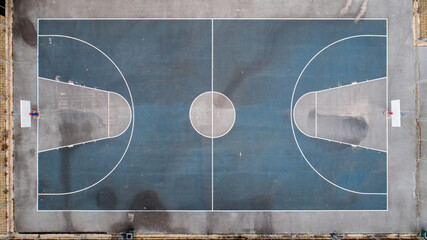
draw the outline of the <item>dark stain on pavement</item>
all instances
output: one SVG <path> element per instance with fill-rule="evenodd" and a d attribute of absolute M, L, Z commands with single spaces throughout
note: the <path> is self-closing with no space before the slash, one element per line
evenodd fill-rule
<path fill-rule="evenodd" d="M 113 210 L 116 208 L 117 200 L 117 198 L 114 189 L 110 187 L 105 187 L 97 191 L 96 200 L 98 208 L 101 209 Z"/>

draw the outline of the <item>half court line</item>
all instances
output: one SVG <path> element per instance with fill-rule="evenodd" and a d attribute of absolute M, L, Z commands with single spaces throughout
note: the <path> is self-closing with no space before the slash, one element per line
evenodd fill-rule
<path fill-rule="evenodd" d="M 213 212 L 214 208 L 214 136 L 214 112 L 213 114 L 214 108 L 213 100 L 214 88 L 214 82 L 213 84 L 214 78 L 214 55 L 213 57 L 214 51 L 214 21 L 212 18 L 211 23 L 211 122 L 211 131 L 212 129 L 211 136 L 212 136 L 211 143 L 211 209 Z"/>

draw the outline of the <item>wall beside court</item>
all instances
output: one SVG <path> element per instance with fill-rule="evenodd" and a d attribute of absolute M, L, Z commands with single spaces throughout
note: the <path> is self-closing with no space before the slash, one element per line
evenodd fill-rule
<path fill-rule="evenodd" d="M 427 0 L 413 0 L 413 35 L 414 45 L 417 46 L 427 46 Z"/>
<path fill-rule="evenodd" d="M 12 18 L 11 14 L 12 10 L 12 1 L 6 1 L 5 6 L 0 6 L 2 15 L 0 17 L 0 140 L 1 138 L 0 145 L 0 235 L 7 235 L 13 232 L 13 148 L 13 123 L 12 119 L 13 115 L 13 78 L 12 67 L 13 63 L 12 58 L 12 31 L 11 26 L 12 22 Z"/>
<path fill-rule="evenodd" d="M 416 71 L 417 83 L 416 87 L 417 125 L 417 158 L 416 181 L 416 188 L 415 195 L 417 199 L 417 225 L 419 231 L 424 231 L 427 227 L 427 74 L 425 74 L 422 68 L 427 65 L 427 60 L 423 57 L 424 49 L 418 47 L 423 46 L 427 46 L 427 0 L 414 0 L 414 17 L 413 15 L 414 23 L 414 39 L 416 55 Z"/>

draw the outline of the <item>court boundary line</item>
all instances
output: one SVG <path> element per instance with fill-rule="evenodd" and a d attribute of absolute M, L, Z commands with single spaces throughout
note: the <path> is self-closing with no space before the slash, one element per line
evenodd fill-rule
<path fill-rule="evenodd" d="M 298 130 L 303 134 L 308 137 L 337 143 L 351 146 L 352 147 L 357 147 L 376 151 L 383 152 L 387 152 L 387 149 L 385 150 L 380 149 L 366 146 L 359 144 L 353 144 L 336 140 L 320 137 L 318 136 L 317 131 L 317 95 L 319 92 L 323 92 L 351 86 L 360 85 L 364 83 L 368 83 L 380 80 L 386 80 L 387 77 L 382 77 L 380 78 L 376 78 L 371 80 L 367 80 L 336 87 L 325 89 L 324 89 L 317 91 L 311 91 L 304 94 L 297 100 L 294 107 L 292 117 L 293 115 L 293 120 Z M 297 122 L 295 119 L 295 113 L 296 107 L 299 102 L 304 96 L 308 95 L 310 94 L 315 94 L 315 107 L 316 111 L 315 118 L 315 135 L 313 136 L 309 134 L 302 131 Z"/>
<path fill-rule="evenodd" d="M 274 213 L 283 212 L 296 212 L 294 213 L 303 212 L 317 212 L 321 213 L 330 212 L 387 212 L 388 210 L 389 209 L 379 210 L 374 209 L 372 210 L 321 210 L 315 209 L 313 210 L 39 210 L 36 212 L 85 212 L 83 213 L 92 212 L 148 212 L 146 213 L 154 212 L 195 212 L 200 213 L 215 212 L 240 212 L 244 213 L 263 212 L 270 212 Z"/>
<path fill-rule="evenodd" d="M 212 20 L 303 20 L 301 21 L 310 20 L 340 20 L 347 21 L 351 20 L 368 21 L 383 20 L 387 20 L 387 18 L 364 18 L 360 19 L 354 18 L 282 18 L 284 17 L 278 18 L 227 18 L 221 17 L 217 18 L 211 17 L 189 18 L 137 18 L 139 17 L 133 18 L 78 18 L 50 18 L 46 17 L 48 18 L 39 18 L 37 19 L 44 20 L 99 20 L 207 20 L 205 21 Z"/>
<path fill-rule="evenodd" d="M 108 134 L 107 132 L 107 137 L 110 137 L 110 93 L 107 93 L 107 119 L 108 125 L 107 123 L 108 131 L 107 129 Z"/>
<path fill-rule="evenodd" d="M 212 135 L 211 144 L 211 211 L 215 210 L 214 209 L 214 137 L 214 119 L 213 121 L 214 115 L 214 105 L 213 101 L 214 89 L 214 55 L 213 57 L 214 51 L 214 21 L 215 20 L 211 19 L 211 137 Z"/>
<path fill-rule="evenodd" d="M 39 149 L 39 118 L 37 118 L 36 140 L 36 190 L 36 198 L 37 196 L 36 203 L 36 210 L 40 209 L 39 208 L 39 153 L 38 155 Z M 37 56 L 36 63 L 37 73 L 36 80 L 37 88 L 36 92 L 37 104 L 37 111 L 40 112 L 39 105 L 39 39 L 38 35 L 39 31 L 39 19 L 37 19 L 37 40 L 36 38 L 37 44 Z"/>
<path fill-rule="evenodd" d="M 39 20 L 208 20 L 212 19 L 221 20 L 296 20 L 300 21 L 321 20 L 356 20 L 356 18 L 214 18 L 209 18 L 37 18 L 37 33 L 39 33 Z M 212 210 L 215 212 L 384 212 L 388 211 L 388 153 L 387 155 L 387 197 L 386 201 L 387 203 L 387 209 L 382 210 L 374 209 L 363 209 L 359 210 L 355 209 L 343 210 L 324 209 L 302 210 Z M 209 210 L 39 210 L 38 204 L 39 198 L 37 195 L 37 212 L 200 212 L 205 213 Z M 387 25 L 387 36 L 386 34 L 387 42 L 387 77 L 388 75 L 388 18 L 364 18 L 359 21 L 366 21 L 385 20 Z M 38 42 L 39 34 L 37 40 L 37 77 L 39 68 L 38 63 L 39 57 L 38 53 L 39 46 Z M 38 195 L 38 153 L 37 155 L 37 193 Z M 134 116 L 132 95 L 130 95 L 132 105 L 132 115 Z M 131 94 L 129 87 L 126 82 L 130 94 Z M 132 121 L 132 127 L 134 126 L 134 121 Z M 132 138 L 133 129 L 132 128 L 131 138 Z M 388 137 L 387 139 L 387 149 L 388 147 Z M 388 134 L 388 125 L 387 127 L 387 136 Z M 387 78 L 387 84 L 388 82 L 388 76 Z M 388 87 L 387 89 L 387 95 L 388 93 Z M 292 119 L 291 124 L 292 126 Z"/>
<path fill-rule="evenodd" d="M 131 106 L 132 118 L 132 128 L 130 134 L 129 140 L 124 152 L 120 159 L 110 172 L 109 172 L 102 178 L 96 182 L 91 185 L 81 189 L 69 192 L 61 193 L 39 193 L 39 190 L 37 190 L 37 211 L 39 211 L 38 207 L 39 195 L 54 196 L 58 196 L 69 195 L 81 192 L 91 188 L 95 186 L 101 182 L 114 172 L 114 171 L 120 164 L 124 158 L 129 148 L 133 135 L 135 119 L 134 108 L 134 104 L 132 94 L 129 86 L 123 74 L 120 69 L 112 59 L 106 54 L 101 50 L 95 46 L 81 39 L 75 37 L 64 35 L 40 35 L 38 31 L 37 36 L 37 40 L 41 37 L 54 37 L 71 39 L 77 41 L 81 42 L 93 48 L 106 57 L 114 66 L 121 76 L 127 88 L 131 102 L 132 108 Z M 37 56 L 37 67 L 39 67 L 38 63 L 39 59 L 39 56 Z M 38 173 L 37 174 L 37 182 L 39 182 Z M 38 25 L 39 27 L 39 19 L 37 19 Z M 38 160 L 36 165 L 38 166 Z M 37 153 L 37 157 L 38 155 L 40 153 Z M 37 169 L 38 172 L 38 167 Z"/>
<path fill-rule="evenodd" d="M 295 142 L 301 154 L 307 163 L 317 175 L 330 184 L 342 190 L 353 193 L 363 195 L 386 195 L 387 199 L 386 202 L 388 202 L 388 193 L 388 189 L 386 189 L 387 192 L 383 193 L 373 193 L 354 191 L 343 187 L 331 181 L 327 178 L 323 176 L 320 172 L 316 170 L 310 162 L 305 156 L 300 146 L 296 137 L 294 126 L 295 121 L 294 120 L 294 116 L 293 112 L 295 107 L 293 104 L 296 89 L 301 78 L 307 68 L 316 57 L 324 51 L 330 47 L 336 44 L 350 39 L 366 37 L 372 37 L 389 38 L 385 35 L 363 34 L 361 35 L 354 35 L 339 39 L 329 44 L 324 47 L 319 51 L 309 60 L 301 71 L 295 83 L 291 99 L 290 110 L 290 114 L 292 114 L 291 119 L 291 127 L 293 134 Z M 388 171 L 386 168 L 386 175 Z M 388 154 L 386 152 L 386 157 Z M 388 56 L 385 57 L 388 58 Z M 388 89 L 385 90 L 388 91 Z M 387 66 L 387 61 L 386 64 Z"/>
<path fill-rule="evenodd" d="M 44 149 L 42 150 L 38 150 L 38 153 L 47 152 L 47 151 L 58 150 L 63 148 L 72 147 L 76 145 L 79 145 L 103 140 L 116 138 L 120 136 L 125 133 L 128 129 L 132 120 L 132 116 L 130 116 L 130 119 L 126 128 L 118 135 L 110 136 L 109 129 L 109 119 L 108 120 L 107 135 L 107 137 L 104 137 L 90 140 L 86 141 L 78 142 L 73 144 L 65 145 L 53 148 Z M 128 106 L 128 107 L 131 113 L 132 111 L 129 104 L 125 98 L 119 94 L 117 93 L 99 89 L 95 88 L 88 87 L 65 82 L 63 82 L 47 78 L 42 77 L 38 77 L 39 80 L 49 81 L 51 82 L 60 83 L 71 86 L 75 86 L 90 90 L 96 90 L 107 94 L 108 96 L 108 100 L 106 101 L 109 101 L 109 95 L 110 93 L 115 94 L 119 96 L 124 99 L 124 100 Z M 108 119 L 109 117 L 109 106 L 107 106 L 107 111 Z"/>
<path fill-rule="evenodd" d="M 389 37 L 388 39 L 389 33 L 389 23 L 387 18 L 386 21 L 386 36 L 387 34 L 386 41 L 386 91 L 386 107 L 388 110 L 389 103 L 388 105 L 389 91 L 388 85 L 389 83 L 389 77 L 388 79 L 389 73 L 389 65 L 388 67 L 389 61 Z M 388 119 L 387 118 L 385 119 L 386 123 L 386 148 L 387 152 L 386 159 L 387 159 L 386 164 L 386 170 L 387 168 L 386 175 L 386 179 L 387 199 L 386 203 L 387 205 L 386 207 L 388 211 L 389 207 L 388 195 L 389 191 L 389 151 L 389 139 L 388 141 L 389 133 Z"/>

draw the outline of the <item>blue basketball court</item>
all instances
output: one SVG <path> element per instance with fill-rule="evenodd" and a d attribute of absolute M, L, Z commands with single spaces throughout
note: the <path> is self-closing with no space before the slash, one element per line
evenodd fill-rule
<path fill-rule="evenodd" d="M 365 19 L 356 23 L 351 19 L 38 19 L 38 87 L 37 104 L 40 115 L 37 121 L 37 207 L 39 211 L 357 211 L 388 209 L 388 163 L 387 120 L 381 112 L 387 108 L 387 19 Z"/>

